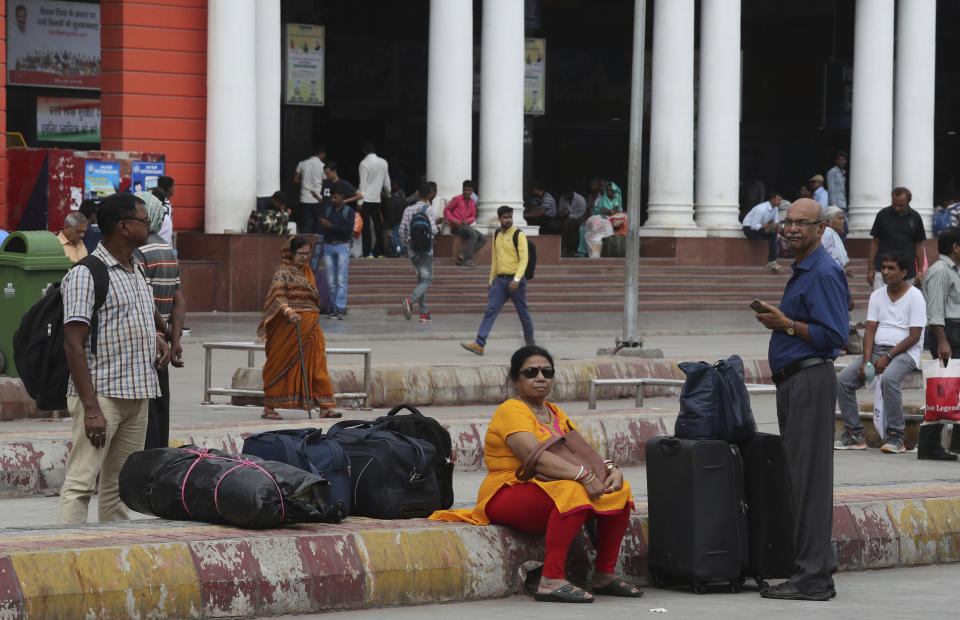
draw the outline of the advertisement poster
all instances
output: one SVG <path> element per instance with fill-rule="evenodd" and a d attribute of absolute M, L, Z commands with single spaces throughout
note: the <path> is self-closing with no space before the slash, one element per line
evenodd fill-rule
<path fill-rule="evenodd" d="M 100 141 L 101 112 L 99 99 L 64 98 L 56 97 L 37 97 L 37 140 L 53 142 L 95 143 Z"/>
<path fill-rule="evenodd" d="M 130 191 L 133 193 L 149 190 L 157 186 L 157 181 L 159 177 L 164 175 L 165 166 L 164 162 L 132 162 L 131 167 L 131 184 Z"/>
<path fill-rule="evenodd" d="M 120 167 L 118 162 L 105 162 L 94 160 L 86 160 L 84 166 L 84 199 L 99 199 L 117 193 L 120 183 Z"/>
<path fill-rule="evenodd" d="M 7 82 L 12 84 L 69 88 L 99 89 L 101 72 L 100 43 L 100 4 L 44 0 L 7 0 Z"/>
<path fill-rule="evenodd" d="M 324 26 L 296 24 L 287 24 L 285 42 L 285 102 L 288 104 L 324 106 Z"/>
<path fill-rule="evenodd" d="M 546 40 L 541 38 L 526 38 L 525 43 L 524 104 L 524 113 L 531 115 L 543 115 L 545 111 L 545 56 Z"/>

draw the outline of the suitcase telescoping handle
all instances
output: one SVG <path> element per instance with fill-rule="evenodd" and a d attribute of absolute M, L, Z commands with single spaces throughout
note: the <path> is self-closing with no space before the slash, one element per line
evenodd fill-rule
<path fill-rule="evenodd" d="M 672 457 L 679 453 L 681 446 L 681 442 L 677 439 L 673 437 L 666 437 L 657 443 L 657 447 L 660 452 L 666 456 Z"/>
<path fill-rule="evenodd" d="M 395 406 L 385 415 L 389 416 L 393 416 L 404 409 L 408 410 L 412 414 L 417 416 L 424 417 L 422 413 L 415 407 L 411 405 L 405 403 Z"/>

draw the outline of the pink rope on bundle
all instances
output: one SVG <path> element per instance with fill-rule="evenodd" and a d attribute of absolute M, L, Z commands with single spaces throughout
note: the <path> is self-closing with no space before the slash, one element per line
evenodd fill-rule
<path fill-rule="evenodd" d="M 186 503 L 185 492 L 187 480 L 194 467 L 202 460 L 206 458 L 222 460 L 238 464 L 224 473 L 217 482 L 214 493 L 215 506 L 218 513 L 222 516 L 220 512 L 218 501 L 218 493 L 220 485 L 226 476 L 237 469 L 245 467 L 254 467 L 262 471 L 274 484 L 280 498 L 281 514 L 281 522 L 285 517 L 285 507 L 282 492 L 274 477 L 267 470 L 257 463 L 244 459 L 237 459 L 210 454 L 205 448 L 200 451 L 182 448 L 185 451 L 199 456 L 191 465 L 188 469 L 184 477 L 181 487 L 181 499 L 183 507 L 189 516 L 194 517 Z"/>

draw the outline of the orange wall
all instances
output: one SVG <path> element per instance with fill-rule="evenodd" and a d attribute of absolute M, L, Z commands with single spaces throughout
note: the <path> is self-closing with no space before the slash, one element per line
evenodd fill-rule
<path fill-rule="evenodd" d="M 6 2 L 0 2 L 0 126 L 6 131 L 6 42 L 5 37 L 6 33 L 5 14 Z M 4 226 L 7 220 L 7 207 L 6 202 L 8 171 L 6 155 L 6 140 L 2 139 L 0 143 L 0 226 Z"/>
<path fill-rule="evenodd" d="M 203 230 L 206 91 L 207 0 L 101 0 L 102 89 L 102 150 L 159 152 L 166 154 L 166 174 L 175 179 L 174 222 L 176 230 Z"/>

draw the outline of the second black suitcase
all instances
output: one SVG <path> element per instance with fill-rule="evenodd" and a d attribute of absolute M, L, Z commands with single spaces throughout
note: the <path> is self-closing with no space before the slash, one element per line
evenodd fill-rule
<path fill-rule="evenodd" d="M 765 587 L 765 580 L 772 578 L 789 578 L 795 570 L 795 560 L 793 539 L 795 522 L 786 463 L 780 436 L 764 433 L 758 433 L 740 444 L 744 467 L 745 498 L 748 508 L 749 552 L 747 576 L 755 578 L 761 588 Z"/>
<path fill-rule="evenodd" d="M 651 582 L 656 586 L 677 582 L 690 582 L 697 593 L 704 593 L 710 583 L 726 582 L 733 591 L 739 591 L 746 566 L 747 552 L 747 525 L 746 506 L 743 496 L 742 464 L 738 448 L 722 440 L 691 440 L 668 437 L 653 437 L 646 442 L 646 463 L 649 525 L 648 562 Z"/>

